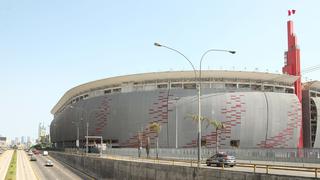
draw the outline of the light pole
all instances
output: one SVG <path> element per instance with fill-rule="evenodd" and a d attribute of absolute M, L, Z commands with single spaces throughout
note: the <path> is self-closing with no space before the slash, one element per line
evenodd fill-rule
<path fill-rule="evenodd" d="M 175 147 L 177 150 L 178 146 L 178 102 L 180 98 L 179 97 L 175 97 L 177 98 L 174 98 L 175 102 Z"/>
<path fill-rule="evenodd" d="M 76 125 L 77 131 L 77 136 L 76 145 L 78 151 L 79 145 L 79 122 L 76 122 L 72 121 L 72 123 Z"/>
<path fill-rule="evenodd" d="M 79 109 L 83 111 L 84 112 L 85 112 L 86 129 L 86 134 L 87 136 L 85 137 L 86 139 L 86 155 L 88 155 L 88 131 L 89 127 L 88 117 L 90 117 L 91 113 L 95 112 L 95 110 L 92 110 L 92 111 L 88 113 L 84 108 L 80 107 L 76 107 L 71 105 L 70 108 L 73 109 Z M 79 142 L 79 127 L 78 125 L 77 134 L 77 139 Z"/>
<path fill-rule="evenodd" d="M 88 134 L 89 122 L 86 122 L 86 128 L 87 126 L 86 132 L 87 136 L 86 137 L 86 155 L 88 155 Z"/>
<path fill-rule="evenodd" d="M 235 55 L 236 51 L 225 50 L 219 49 L 210 49 L 208 50 L 204 53 L 203 54 L 200 60 L 199 75 L 198 81 L 197 78 L 197 72 L 194 66 L 190 60 L 183 54 L 179 51 L 170 47 L 158 43 L 154 43 L 155 46 L 159 47 L 163 47 L 176 52 L 181 55 L 189 62 L 193 69 L 195 76 L 195 80 L 197 83 L 198 89 L 197 87 L 198 95 L 198 167 L 200 167 L 201 159 L 201 68 L 202 62 L 206 54 L 210 52 L 215 51 L 227 52 Z"/>

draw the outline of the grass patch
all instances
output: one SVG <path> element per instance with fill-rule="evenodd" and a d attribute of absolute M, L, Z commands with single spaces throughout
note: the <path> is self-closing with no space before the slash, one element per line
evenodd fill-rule
<path fill-rule="evenodd" d="M 5 179 L 6 180 L 16 180 L 16 174 L 17 158 L 17 152 L 15 149 L 10 163 L 9 166 Z"/>

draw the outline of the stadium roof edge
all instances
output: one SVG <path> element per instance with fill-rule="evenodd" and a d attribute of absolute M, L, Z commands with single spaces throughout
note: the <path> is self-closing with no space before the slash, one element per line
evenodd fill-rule
<path fill-rule="evenodd" d="M 71 98 L 85 92 L 101 87 L 113 85 L 120 84 L 127 82 L 140 82 L 152 80 L 170 79 L 189 78 L 191 79 L 195 77 L 194 71 L 167 71 L 163 72 L 155 72 L 136 74 L 119 76 L 102 79 L 93 81 L 79 85 L 67 91 L 60 99 L 56 105 L 52 108 L 51 113 L 54 114 Z M 298 78 L 297 76 L 288 75 L 284 74 L 279 74 L 260 72 L 237 71 L 215 70 L 202 70 L 201 74 L 202 78 L 212 77 L 213 78 L 239 79 L 256 80 L 267 81 L 271 81 L 289 84 L 293 84 Z"/>

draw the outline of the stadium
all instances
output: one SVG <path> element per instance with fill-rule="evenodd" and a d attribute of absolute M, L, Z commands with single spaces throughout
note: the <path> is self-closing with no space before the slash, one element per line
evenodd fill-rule
<path fill-rule="evenodd" d="M 169 72 L 157 72 L 120 76 L 89 82 L 73 88 L 66 92 L 50 112 L 55 116 L 50 126 L 51 140 L 56 148 L 71 148 L 76 147 L 76 140 L 80 139 L 80 147 L 84 146 L 86 142 L 85 136 L 102 136 L 104 143 L 110 144 L 114 147 L 138 147 L 141 143 L 144 147 L 148 138 L 153 145 L 157 134 L 149 129 L 150 124 L 154 122 L 161 124 L 161 130 L 159 134 L 159 141 L 160 147 L 169 148 L 197 147 L 197 122 L 192 121 L 192 116 L 198 114 L 197 83 L 193 71 L 171 71 Z M 223 148 L 237 147 L 244 148 L 293 148 L 302 147 L 304 141 L 304 147 L 320 147 L 320 133 L 318 120 L 320 120 L 320 83 L 316 81 L 301 84 L 300 63 L 300 52 L 297 46 L 295 36 L 292 30 L 292 21 L 288 21 L 288 50 L 285 54 L 286 60 L 283 69 L 283 74 L 277 74 L 257 72 L 210 70 L 202 71 L 201 84 L 201 113 L 203 117 L 220 121 L 226 126 L 220 133 L 218 145 Z M 216 147 L 216 129 L 202 121 L 202 136 L 201 145 L 207 147 Z M 101 142 L 92 139 L 88 142 L 90 146 Z"/>
<path fill-rule="evenodd" d="M 137 146 L 139 132 L 144 137 L 149 136 L 151 140 L 155 137 L 154 133 L 148 131 L 148 123 L 157 122 L 162 126 L 160 134 L 160 147 L 175 147 L 176 140 L 175 136 L 177 131 L 178 147 L 191 147 L 196 145 L 197 124 L 188 118 L 188 114 L 197 114 L 197 97 L 196 84 L 193 71 L 184 71 L 182 72 L 165 72 L 138 74 L 104 79 L 81 85 L 68 91 L 53 109 L 54 119 L 51 125 L 51 135 L 52 141 L 57 143 L 59 147 L 74 147 L 77 133 L 77 122 L 80 128 L 79 136 L 84 138 L 86 131 L 86 122 L 89 123 L 89 136 L 102 136 L 106 140 L 112 140 L 113 146 L 128 147 Z M 226 124 L 226 128 L 221 135 L 220 146 L 261 147 L 267 146 L 278 147 L 297 147 L 301 125 L 301 109 L 299 101 L 294 92 L 293 84 L 298 77 L 286 75 L 251 72 L 221 71 L 203 71 L 202 88 L 202 114 L 206 117 L 219 120 Z M 214 146 L 216 133 L 212 127 L 205 128 L 205 125 L 202 130 L 203 142 L 206 146 Z"/>

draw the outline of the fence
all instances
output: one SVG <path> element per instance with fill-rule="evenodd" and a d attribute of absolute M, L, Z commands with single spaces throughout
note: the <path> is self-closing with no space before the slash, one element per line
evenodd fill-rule
<path fill-rule="evenodd" d="M 320 163 L 320 149 L 220 149 L 220 151 L 234 156 L 239 160 L 252 160 L 263 161 L 286 162 L 314 163 Z M 167 149 L 161 148 L 159 151 L 159 158 L 171 159 L 192 160 L 197 160 L 197 148 Z M 138 149 L 134 148 L 110 148 L 103 151 L 103 154 L 138 157 L 139 153 Z M 202 160 L 206 159 L 215 153 L 215 149 L 202 148 Z M 150 149 L 150 157 L 156 157 L 155 149 Z M 147 157 L 146 150 L 142 148 L 141 153 L 141 157 Z"/>

